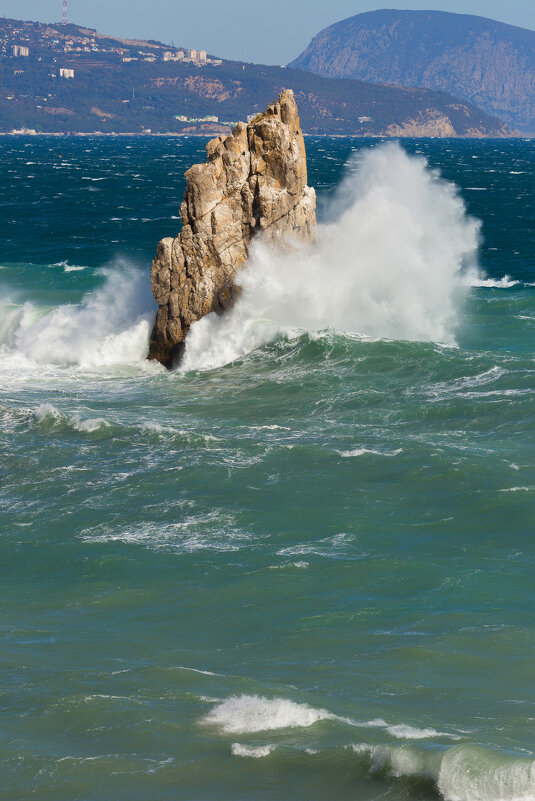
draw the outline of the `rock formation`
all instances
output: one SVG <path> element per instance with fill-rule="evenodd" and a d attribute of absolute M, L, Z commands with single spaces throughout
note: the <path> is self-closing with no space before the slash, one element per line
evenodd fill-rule
<path fill-rule="evenodd" d="M 178 237 L 162 239 L 152 265 L 151 282 L 152 290 L 159 307 L 150 342 L 149 357 L 169 367 L 178 362 L 184 350 L 184 341 L 191 323 L 212 312 L 221 312 L 231 304 L 236 295 L 235 274 L 247 259 L 253 237 L 261 233 L 265 240 L 275 246 L 288 244 L 294 239 L 313 241 L 315 234 L 315 191 L 307 185 L 306 154 L 295 99 L 291 90 L 284 90 L 279 99 L 247 124 L 240 122 L 229 136 L 213 139 L 207 145 L 207 163 L 194 165 L 185 174 L 187 185 L 181 208 L 182 229 Z"/>

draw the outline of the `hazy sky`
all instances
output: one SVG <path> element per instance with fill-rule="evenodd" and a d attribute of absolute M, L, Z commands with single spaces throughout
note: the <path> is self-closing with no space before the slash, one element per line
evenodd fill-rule
<path fill-rule="evenodd" d="M 481 15 L 535 30 L 535 0 L 395 0 L 391 3 L 371 0 L 69 0 L 69 21 L 95 28 L 100 32 L 130 38 L 154 39 L 190 48 L 204 49 L 222 57 L 268 64 L 286 64 L 304 49 L 312 37 L 327 25 L 358 13 L 387 7 L 409 9 L 432 9 Z M 0 14 L 9 17 L 42 21 L 57 21 L 61 18 L 62 0 L 0 0 Z"/>

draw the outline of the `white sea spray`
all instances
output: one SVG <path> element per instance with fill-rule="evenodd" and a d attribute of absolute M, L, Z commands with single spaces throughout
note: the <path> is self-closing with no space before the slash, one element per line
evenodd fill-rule
<path fill-rule="evenodd" d="M 0 332 L 3 343 L 20 354 L 38 364 L 69 364 L 89 368 L 94 368 L 138 362 L 146 357 L 153 316 L 153 304 L 146 274 L 124 261 L 98 271 L 104 278 L 103 286 L 94 291 L 86 294 L 79 304 L 60 305 L 51 311 L 26 303 L 19 305 L 13 304 Z"/>
<path fill-rule="evenodd" d="M 347 175 L 330 206 L 329 217 L 334 221 L 319 227 L 317 246 L 297 246 L 288 253 L 275 252 L 258 243 L 253 247 L 248 267 L 239 276 L 243 294 L 227 316 L 209 315 L 191 326 L 182 369 L 201 369 L 221 366 L 280 336 L 291 337 L 303 331 L 314 332 L 329 329 L 376 338 L 431 341 L 453 344 L 460 305 L 467 290 L 468 275 L 477 280 L 476 263 L 480 223 L 468 215 L 454 185 L 441 179 L 422 158 L 410 157 L 398 144 L 386 144 L 368 151 L 347 166 Z"/>

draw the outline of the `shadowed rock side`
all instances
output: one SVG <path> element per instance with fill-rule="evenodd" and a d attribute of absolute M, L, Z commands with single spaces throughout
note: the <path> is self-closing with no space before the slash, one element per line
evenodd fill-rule
<path fill-rule="evenodd" d="M 221 312 L 231 304 L 236 295 L 235 273 L 246 262 L 252 238 L 261 232 L 266 240 L 276 246 L 298 239 L 313 242 L 315 235 L 315 191 L 307 185 L 306 153 L 295 100 L 292 90 L 284 90 L 277 101 L 247 124 L 240 122 L 229 136 L 213 139 L 207 145 L 207 163 L 194 165 L 185 174 L 187 185 L 180 211 L 183 227 L 177 238 L 166 238 L 159 243 L 157 255 L 152 264 L 151 283 L 153 294 L 159 307 L 150 342 L 149 357 L 170 368 L 179 361 L 184 349 L 184 341 L 191 323 L 212 312 Z"/>

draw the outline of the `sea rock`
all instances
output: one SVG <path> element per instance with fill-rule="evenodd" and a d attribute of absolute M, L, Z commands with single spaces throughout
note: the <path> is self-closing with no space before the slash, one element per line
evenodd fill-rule
<path fill-rule="evenodd" d="M 308 186 L 305 147 L 295 100 L 292 90 L 283 90 L 278 100 L 247 124 L 239 123 L 229 136 L 213 139 L 206 145 L 207 163 L 193 165 L 185 174 L 187 184 L 180 210 L 182 229 L 177 238 L 165 238 L 158 244 L 157 255 L 152 264 L 151 287 L 159 307 L 150 342 L 149 358 L 171 367 L 179 361 L 184 349 L 184 341 L 191 324 L 211 312 L 220 313 L 231 305 L 238 292 L 235 282 L 236 273 L 246 262 L 253 238 L 260 234 L 270 245 L 288 247 L 293 240 L 313 241 L 315 237 L 315 191 Z"/>

